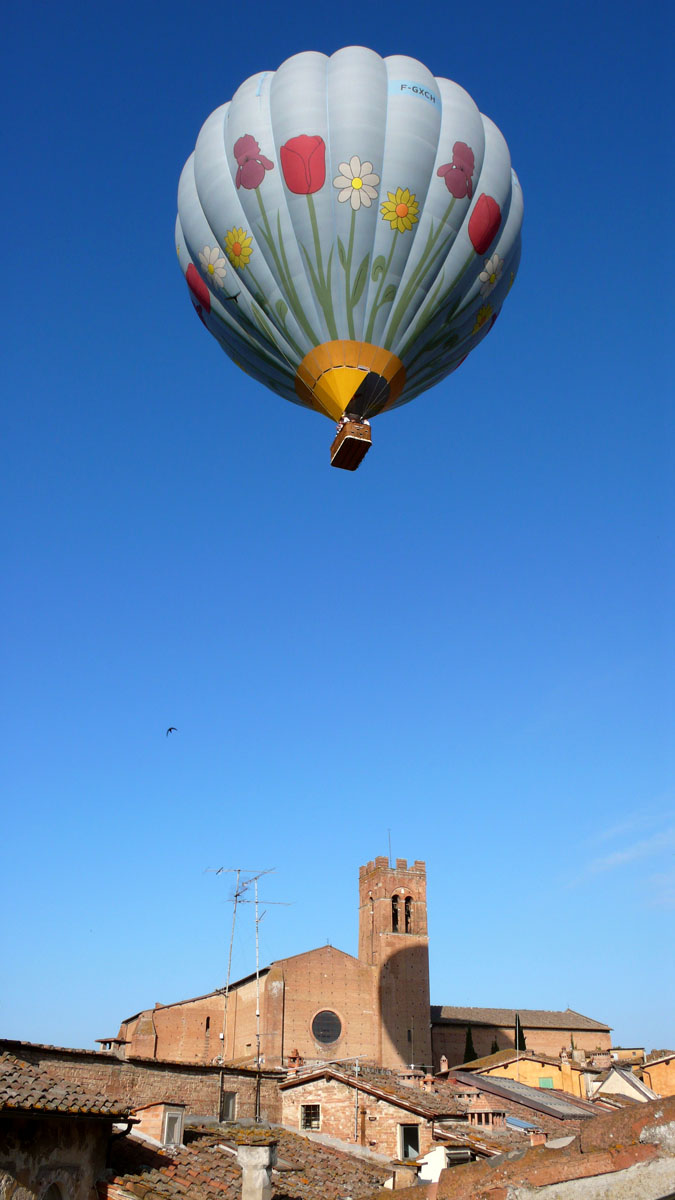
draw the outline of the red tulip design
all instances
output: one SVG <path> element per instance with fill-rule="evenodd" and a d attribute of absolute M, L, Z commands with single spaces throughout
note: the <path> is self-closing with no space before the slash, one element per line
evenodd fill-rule
<path fill-rule="evenodd" d="M 501 220 L 501 211 L 499 206 L 493 198 L 483 193 L 479 197 L 469 220 L 468 231 L 471 242 L 476 253 L 481 255 L 485 253 L 497 234 Z"/>
<path fill-rule="evenodd" d="M 199 307 L 200 305 L 208 314 L 211 309 L 211 296 L 208 288 L 194 266 L 191 262 L 187 267 L 186 280 L 199 315 L 200 315 Z"/>
<path fill-rule="evenodd" d="M 325 142 L 319 135 L 303 135 L 292 138 L 280 148 L 280 157 L 283 174 L 288 189 L 294 194 L 305 195 L 313 194 L 323 187 L 326 175 L 325 158 Z"/>
<path fill-rule="evenodd" d="M 438 168 L 437 175 L 445 178 L 446 187 L 453 197 L 457 198 L 472 197 L 473 192 L 472 179 L 475 163 L 474 154 L 469 146 L 461 142 L 456 142 L 453 147 L 453 158 L 451 163 L 445 164 Z"/>
<path fill-rule="evenodd" d="M 263 181 L 266 171 L 273 169 L 274 164 L 265 156 L 261 154 L 259 145 L 252 135 L 248 134 L 239 138 L 234 144 L 233 151 L 238 167 L 235 181 L 237 189 L 241 187 L 251 190 L 257 189 Z"/>

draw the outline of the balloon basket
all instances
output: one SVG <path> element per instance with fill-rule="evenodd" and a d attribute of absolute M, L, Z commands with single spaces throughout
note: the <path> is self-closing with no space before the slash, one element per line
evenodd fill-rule
<path fill-rule="evenodd" d="M 351 471 L 356 470 L 372 445 L 371 429 L 369 425 L 357 420 L 348 420 L 340 429 L 331 446 L 331 466 Z"/>

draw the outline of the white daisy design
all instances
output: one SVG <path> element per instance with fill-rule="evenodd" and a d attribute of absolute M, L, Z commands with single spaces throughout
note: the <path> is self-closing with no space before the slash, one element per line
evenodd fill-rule
<path fill-rule="evenodd" d="M 480 273 L 479 277 L 481 282 L 480 294 L 484 297 L 490 294 L 493 290 L 501 277 L 504 261 L 495 253 L 489 259 L 485 261 L 484 268 Z"/>
<path fill-rule="evenodd" d="M 349 200 L 353 210 L 357 211 L 361 206 L 370 207 L 373 200 L 377 198 L 375 187 L 380 181 L 380 177 L 373 172 L 373 164 L 367 161 L 362 163 L 358 156 L 353 156 L 348 163 L 344 162 L 338 165 L 339 174 L 333 179 L 333 186 L 338 189 L 338 201 L 344 203 Z"/>
<path fill-rule="evenodd" d="M 223 289 L 226 272 L 226 264 L 225 259 L 218 247 L 214 247 L 204 246 L 203 251 L 199 252 L 199 258 L 202 270 L 209 279 L 216 287 Z"/>

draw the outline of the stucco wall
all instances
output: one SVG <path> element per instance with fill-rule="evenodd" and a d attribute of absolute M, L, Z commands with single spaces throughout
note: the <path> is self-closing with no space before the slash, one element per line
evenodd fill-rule
<path fill-rule="evenodd" d="M 52 1183 L 59 1186 L 63 1200 L 94 1200 L 94 1183 L 105 1167 L 107 1148 L 112 1121 L 63 1116 L 27 1117 L 2 1117 L 0 1121 L 0 1200 L 30 1200 L 42 1197 Z"/>

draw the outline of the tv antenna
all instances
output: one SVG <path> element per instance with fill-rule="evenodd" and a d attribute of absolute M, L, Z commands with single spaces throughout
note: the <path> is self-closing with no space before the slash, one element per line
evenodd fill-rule
<path fill-rule="evenodd" d="M 237 908 L 239 903 L 253 903 L 255 910 L 255 950 L 256 972 L 256 1069 L 260 1070 L 260 979 L 259 956 L 259 925 L 266 913 L 266 909 L 260 914 L 259 909 L 259 901 L 258 882 L 261 877 L 274 873 L 275 867 L 262 870 L 240 868 L 205 868 L 205 873 L 211 872 L 217 874 L 234 873 L 236 877 L 233 899 L 233 914 L 229 948 L 227 974 L 224 997 L 223 1032 L 223 1059 L 227 1048 L 227 1032 L 231 967 Z M 278 906 L 288 906 L 288 902 L 263 901 L 263 903 Z M 249 898 L 245 894 L 252 884 L 254 889 L 254 899 Z"/>

